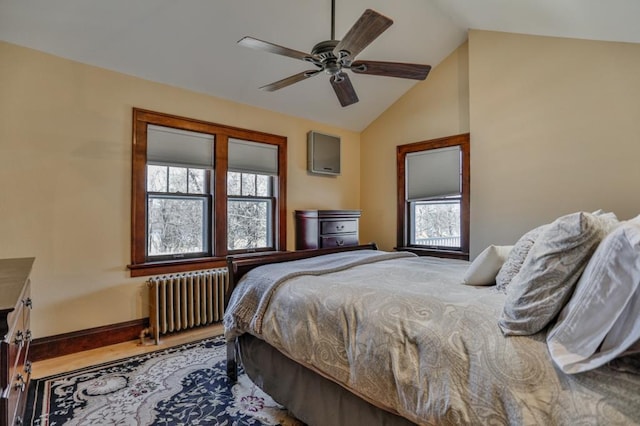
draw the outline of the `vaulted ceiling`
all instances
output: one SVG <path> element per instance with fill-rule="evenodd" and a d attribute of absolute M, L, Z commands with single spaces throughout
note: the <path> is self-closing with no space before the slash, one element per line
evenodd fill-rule
<path fill-rule="evenodd" d="M 349 74 L 360 101 L 347 107 L 341 107 L 329 83 L 329 76 L 322 74 L 274 92 L 262 92 L 259 87 L 314 67 L 302 61 L 240 46 L 236 42 L 245 35 L 308 53 L 316 43 L 331 38 L 331 0 L 55 0 L 0 0 L 0 40 L 35 49 L 73 60 L 210 95 L 354 130 L 362 130 L 416 83 L 412 80 L 357 74 Z M 466 40 L 468 28 L 551 36 L 640 43 L 640 0 L 622 0 L 336 0 L 335 9 L 335 36 L 340 40 L 366 9 L 373 9 L 393 19 L 394 24 L 358 55 L 358 59 L 420 63 L 435 66 Z"/>

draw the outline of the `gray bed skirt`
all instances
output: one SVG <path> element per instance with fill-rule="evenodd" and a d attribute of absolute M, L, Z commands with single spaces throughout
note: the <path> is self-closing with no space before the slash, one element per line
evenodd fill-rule
<path fill-rule="evenodd" d="M 337 384 L 321 376 L 293 361 L 265 342 L 249 334 L 244 334 L 238 338 L 238 350 L 240 361 L 246 373 L 252 381 L 279 403 L 285 406 L 295 417 L 309 425 L 358 426 L 386 425 L 391 426 L 409 426 L 414 424 L 406 419 L 381 409 L 361 399 Z"/>

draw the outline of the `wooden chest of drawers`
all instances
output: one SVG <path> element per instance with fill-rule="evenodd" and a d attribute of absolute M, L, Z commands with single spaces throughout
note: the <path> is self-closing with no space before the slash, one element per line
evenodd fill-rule
<path fill-rule="evenodd" d="M 0 345 L 0 387 L 1 391 L 0 400 L 0 426 L 11 425 L 22 425 L 27 393 L 31 372 L 31 364 L 29 360 L 29 345 L 31 340 L 30 321 L 31 302 L 30 293 L 30 282 L 29 278 L 34 258 L 21 258 L 19 259 L 0 259 L 0 334 L 2 338 Z"/>
<path fill-rule="evenodd" d="M 358 224 L 361 212 L 358 210 L 298 210 L 295 212 L 296 234 L 296 250 L 358 245 L 359 241 Z"/>

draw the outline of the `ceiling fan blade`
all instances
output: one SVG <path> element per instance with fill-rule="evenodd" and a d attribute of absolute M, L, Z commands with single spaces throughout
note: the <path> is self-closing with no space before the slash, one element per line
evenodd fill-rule
<path fill-rule="evenodd" d="M 291 49 L 275 44 L 250 37 L 247 36 L 240 39 L 237 43 L 241 45 L 255 49 L 290 57 L 296 59 L 304 60 L 308 60 L 312 59 L 311 55 L 306 53 Z"/>
<path fill-rule="evenodd" d="M 317 75 L 322 70 L 309 70 L 291 76 L 270 84 L 260 87 L 260 90 L 262 90 L 270 92 L 286 87 L 310 77 Z"/>
<path fill-rule="evenodd" d="M 358 102 L 359 100 L 354 88 L 350 81 L 348 75 L 344 73 L 340 73 L 331 77 L 330 82 L 338 98 L 342 107 L 346 107 L 347 106 Z"/>
<path fill-rule="evenodd" d="M 376 75 L 383 76 L 403 78 L 419 80 L 425 80 L 431 69 L 431 65 L 426 65 L 407 63 L 388 62 L 376 61 L 356 61 L 351 64 L 350 70 L 355 73 Z"/>
<path fill-rule="evenodd" d="M 340 58 L 340 52 L 344 51 L 348 53 L 352 59 L 362 51 L 366 47 L 389 27 L 393 24 L 393 20 L 370 9 L 367 9 L 351 28 L 334 49 L 334 54 Z"/>

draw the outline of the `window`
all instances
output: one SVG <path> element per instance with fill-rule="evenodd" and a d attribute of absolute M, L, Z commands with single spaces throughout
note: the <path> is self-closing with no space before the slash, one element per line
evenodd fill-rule
<path fill-rule="evenodd" d="M 229 251 L 265 249 L 272 246 L 272 220 L 275 201 L 273 194 L 273 177 L 277 175 L 277 147 L 238 139 L 229 139 L 229 145 L 227 183 L 227 247 Z"/>
<path fill-rule="evenodd" d="M 286 242 L 285 205 L 286 171 L 286 138 L 148 111 L 134 109 L 133 165 L 132 172 L 132 261 L 129 266 L 132 276 L 137 276 L 193 270 L 226 265 L 225 257 L 230 253 L 282 250 Z"/>
<path fill-rule="evenodd" d="M 469 133 L 440 139 L 398 146 L 397 151 L 398 191 L 398 247 L 420 254 L 468 259 L 469 237 Z"/>

